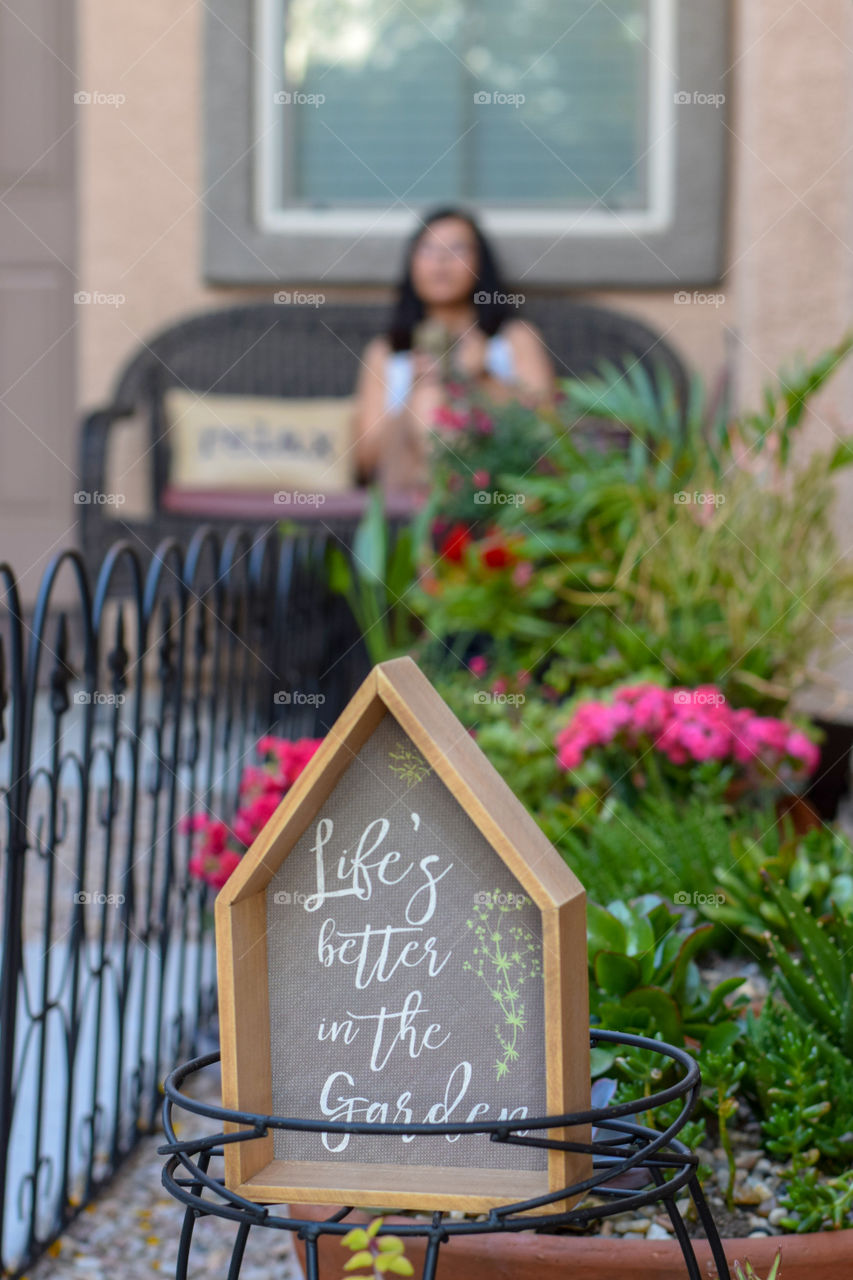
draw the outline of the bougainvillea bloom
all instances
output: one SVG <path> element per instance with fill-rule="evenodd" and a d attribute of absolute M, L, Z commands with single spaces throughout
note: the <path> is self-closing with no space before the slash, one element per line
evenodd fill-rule
<path fill-rule="evenodd" d="M 243 854 L 272 816 L 280 802 L 321 744 L 321 739 L 303 739 L 291 741 L 267 735 L 258 742 L 258 751 L 264 763 L 245 767 L 239 786 L 240 804 L 230 829 L 223 821 L 198 813 L 180 822 L 180 829 L 198 838 L 188 865 L 189 874 L 218 891 L 225 883 L 239 863 Z"/>
<path fill-rule="evenodd" d="M 611 702 L 591 700 L 578 705 L 569 724 L 556 737 L 558 761 L 563 770 L 576 770 L 593 751 L 612 746 L 639 756 L 651 748 L 677 767 L 713 761 L 759 767 L 765 774 L 778 779 L 807 777 L 817 768 L 819 749 L 803 732 L 784 720 L 762 716 L 749 709 L 732 709 L 719 689 L 711 685 L 692 689 L 665 689 L 650 683 L 618 689 Z"/>

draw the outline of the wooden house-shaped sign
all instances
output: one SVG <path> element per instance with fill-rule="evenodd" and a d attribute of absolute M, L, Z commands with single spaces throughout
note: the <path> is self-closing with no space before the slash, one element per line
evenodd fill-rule
<path fill-rule="evenodd" d="M 218 896 L 215 909 L 219 977 L 223 1104 L 231 1110 L 320 1121 L 432 1125 L 560 1115 L 588 1109 L 590 1088 L 585 902 L 583 887 L 412 659 L 402 657 L 374 668 Z M 226 1185 L 258 1202 L 310 1202 L 476 1212 L 557 1191 L 590 1174 L 589 1155 L 489 1140 L 488 1134 L 386 1135 L 271 1130 L 267 1136 L 225 1146 Z M 537 1131 L 538 1136 L 588 1142 L 588 1129 Z"/>

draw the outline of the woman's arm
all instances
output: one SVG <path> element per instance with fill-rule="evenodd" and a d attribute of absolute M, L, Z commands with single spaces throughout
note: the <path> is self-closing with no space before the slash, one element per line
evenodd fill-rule
<path fill-rule="evenodd" d="M 555 391 L 555 374 L 552 362 L 538 330 L 522 319 L 508 321 L 502 329 L 511 347 L 515 370 L 515 390 L 532 399 L 538 405 L 551 405 Z"/>
<path fill-rule="evenodd" d="M 385 460 L 411 454 L 413 459 L 425 454 L 435 412 L 442 401 L 442 392 L 435 363 L 415 353 L 413 386 L 406 406 L 400 409 L 387 410 L 386 362 L 391 351 L 386 341 L 379 337 L 369 344 L 365 351 L 355 395 L 354 431 L 357 466 L 362 479 L 370 479 Z M 395 466 L 391 469 L 396 473 L 399 467 Z"/>
<path fill-rule="evenodd" d="M 386 390 L 385 365 L 389 352 L 388 344 L 383 338 L 376 338 L 368 344 L 363 357 L 355 393 L 353 429 L 356 464 L 360 478 L 366 479 L 372 476 L 382 452 L 391 422 L 396 415 L 390 415 L 386 410 Z"/>

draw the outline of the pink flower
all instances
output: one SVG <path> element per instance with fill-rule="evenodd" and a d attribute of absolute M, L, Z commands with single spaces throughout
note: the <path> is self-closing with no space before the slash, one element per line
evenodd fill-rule
<path fill-rule="evenodd" d="M 453 409 L 446 405 L 440 405 L 434 413 L 434 424 L 438 427 L 443 427 L 455 431 L 464 430 L 469 424 L 468 414 Z"/>
<path fill-rule="evenodd" d="M 478 489 L 484 489 L 490 484 L 490 475 L 488 471 L 481 469 L 474 472 L 472 478 L 473 486 Z"/>
<path fill-rule="evenodd" d="M 533 563 L 529 561 L 519 561 L 514 567 L 511 575 L 513 584 L 521 588 L 527 585 L 533 577 L 534 571 Z"/>
<path fill-rule="evenodd" d="M 178 829 L 184 833 L 201 834 L 203 838 L 200 847 L 206 853 L 217 855 L 224 850 L 229 833 L 226 824 L 205 814 L 196 814 L 191 817 L 185 817 L 179 822 Z"/>
<path fill-rule="evenodd" d="M 244 797 L 279 789 L 281 785 L 278 776 L 278 770 L 274 773 L 264 767 L 257 765 L 250 765 L 245 767 L 239 785 L 239 794 Z"/>
<path fill-rule="evenodd" d="M 294 741 L 269 736 L 261 739 L 258 744 L 259 752 L 266 755 L 272 755 L 278 766 L 279 774 L 279 784 L 288 787 L 294 782 L 321 745 L 321 739 L 301 739 Z"/>
<path fill-rule="evenodd" d="M 240 804 L 231 829 L 223 822 L 201 813 L 182 819 L 178 828 L 200 838 L 187 865 L 190 875 L 217 889 L 221 888 L 240 860 L 242 853 L 226 846 L 229 839 L 248 849 L 272 816 L 284 796 L 322 743 L 320 739 L 301 739 L 294 742 L 268 735 L 259 741 L 257 748 L 266 763 L 246 766 L 239 784 Z"/>
<path fill-rule="evenodd" d="M 243 806 L 234 819 L 234 834 L 238 841 L 248 848 L 254 841 L 276 810 L 283 796 L 283 791 L 269 791 L 258 796 L 247 806 Z"/>
<path fill-rule="evenodd" d="M 188 869 L 191 875 L 209 885 L 217 891 L 221 889 L 241 861 L 240 855 L 234 851 L 226 850 L 216 857 L 199 852 L 191 857 L 188 864 Z"/>
<path fill-rule="evenodd" d="M 631 706 L 631 724 L 635 733 L 647 738 L 657 738 L 664 728 L 670 704 L 668 691 L 656 685 L 644 685 L 619 689 L 616 694 L 616 700 Z"/>
<path fill-rule="evenodd" d="M 485 675 L 488 668 L 488 663 L 486 658 L 480 654 L 470 659 L 468 666 L 471 672 L 480 679 Z"/>
<path fill-rule="evenodd" d="M 794 773 L 810 773 L 817 766 L 819 751 L 806 735 L 782 719 L 759 715 L 748 709 L 731 709 L 718 687 L 709 684 L 693 689 L 665 689 L 652 683 L 619 688 L 610 704 L 592 699 L 577 706 L 570 722 L 558 734 L 555 741 L 560 768 L 576 769 L 591 750 L 613 746 L 635 755 L 650 746 L 676 768 L 710 761 L 731 762 L 745 768 L 755 785 Z"/>
<path fill-rule="evenodd" d="M 583 761 L 584 751 L 579 742 L 568 742 L 564 741 L 558 748 L 557 755 L 557 759 L 561 768 L 567 771 L 577 769 Z"/>
<path fill-rule="evenodd" d="M 816 769 L 820 759 L 820 749 L 801 731 L 795 730 L 789 734 L 786 745 L 786 754 L 796 760 L 801 762 L 803 770 L 807 775 L 811 775 Z"/>

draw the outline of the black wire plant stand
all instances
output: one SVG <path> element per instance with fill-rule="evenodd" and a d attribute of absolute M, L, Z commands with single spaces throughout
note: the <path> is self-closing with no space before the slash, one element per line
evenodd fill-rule
<path fill-rule="evenodd" d="M 176 1266 L 176 1280 L 187 1280 L 196 1222 L 209 1215 L 237 1223 L 226 1280 L 238 1280 L 251 1230 L 264 1229 L 292 1232 L 304 1242 L 307 1280 L 320 1280 L 318 1241 L 325 1236 L 344 1236 L 356 1223 L 348 1218 L 354 1209 L 345 1206 L 321 1221 L 283 1215 L 290 1207 L 255 1204 L 225 1187 L 212 1162 L 222 1162 L 224 1145 L 264 1137 L 272 1130 L 357 1135 L 489 1135 L 492 1142 L 591 1153 L 594 1173 L 583 1181 L 546 1195 L 497 1207 L 476 1219 L 450 1218 L 443 1211 L 382 1227 L 378 1234 L 392 1233 L 407 1242 L 417 1239 L 425 1243 L 422 1280 L 435 1280 L 441 1245 L 459 1237 L 491 1233 L 556 1232 L 659 1202 L 665 1208 L 684 1259 L 686 1278 L 702 1280 L 702 1273 L 678 1201 L 686 1193 L 692 1199 L 720 1280 L 732 1280 L 718 1232 L 697 1177 L 698 1157 L 677 1138 L 696 1106 L 701 1080 L 698 1065 L 686 1051 L 656 1040 L 592 1028 L 591 1047 L 614 1045 L 656 1053 L 683 1072 L 675 1084 L 643 1099 L 567 1115 L 505 1121 L 432 1124 L 396 1124 L 297 1119 L 233 1111 L 192 1098 L 182 1091 L 187 1080 L 220 1061 L 216 1052 L 181 1065 L 166 1079 L 163 1115 L 167 1143 L 158 1150 L 168 1157 L 162 1176 L 164 1188 L 185 1207 Z M 174 1107 L 218 1122 L 246 1126 L 239 1133 L 221 1131 L 182 1141 L 178 1139 L 173 1122 Z M 677 1100 L 682 1104 L 677 1118 L 662 1132 L 639 1124 L 636 1117 Z M 548 1138 L 547 1130 L 590 1125 L 591 1142 L 581 1143 Z M 547 1213 L 547 1205 L 567 1200 L 577 1201 L 568 1211 Z M 571 1274 L 571 1250 L 567 1249 L 567 1276 Z M 586 1203 L 591 1194 L 601 1203 Z M 525 1214 L 538 1209 L 535 1220 Z"/>

